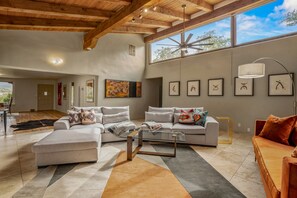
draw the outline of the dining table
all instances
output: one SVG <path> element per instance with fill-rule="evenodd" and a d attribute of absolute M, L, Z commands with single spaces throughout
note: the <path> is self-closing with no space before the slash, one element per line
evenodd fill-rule
<path fill-rule="evenodd" d="M 4 129 L 5 135 L 7 134 L 7 113 L 9 109 L 4 107 L 0 107 L 0 113 L 3 114 Z"/>

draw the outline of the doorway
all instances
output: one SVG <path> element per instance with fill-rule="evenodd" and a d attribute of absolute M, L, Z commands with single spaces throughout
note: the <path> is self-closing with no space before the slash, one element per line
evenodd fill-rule
<path fill-rule="evenodd" d="M 48 84 L 38 84 L 38 103 L 38 111 L 45 110 L 53 110 L 54 102 L 54 85 Z"/>

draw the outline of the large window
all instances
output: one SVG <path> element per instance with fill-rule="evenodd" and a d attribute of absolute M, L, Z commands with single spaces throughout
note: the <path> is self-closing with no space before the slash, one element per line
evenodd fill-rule
<path fill-rule="evenodd" d="M 189 35 L 193 33 L 193 35 L 188 43 L 207 37 L 212 37 L 209 39 L 201 42 L 202 45 L 199 45 L 191 46 L 197 49 L 190 48 L 188 45 L 186 50 L 183 46 L 184 53 L 171 46 L 178 44 L 168 38 L 151 44 L 151 63 L 183 56 L 185 56 L 199 53 L 243 44 L 262 40 L 288 34 L 297 32 L 297 0 L 276 0 L 271 3 L 262 6 L 234 16 L 208 24 L 185 32 L 185 36 L 184 40 L 186 41 Z M 180 42 L 181 40 L 181 35 L 177 35 L 172 37 L 170 37 Z M 236 25 L 232 26 L 231 19 L 234 19 Z M 202 44 L 213 43 L 213 45 L 204 45 Z M 233 38 L 232 35 L 236 35 L 236 38 Z M 236 34 L 231 34 L 231 32 L 236 32 Z"/>
<path fill-rule="evenodd" d="M 240 14 L 236 16 L 237 26 L 237 43 L 235 44 L 240 44 L 269 38 L 286 34 L 294 32 L 297 32 L 297 0 L 276 0 L 276 1 Z"/>
<path fill-rule="evenodd" d="M 185 56 L 198 53 L 217 49 L 229 47 L 231 46 L 231 18 L 226 18 L 226 19 L 215 22 L 186 32 L 185 34 L 185 38 L 188 38 L 189 34 L 194 34 L 189 42 L 190 43 L 203 38 L 209 37 L 211 38 L 201 42 L 196 43 L 201 44 L 203 45 L 199 45 L 195 48 L 199 48 L 202 50 L 199 50 L 188 48 L 187 53 L 185 53 Z M 208 43 L 213 44 L 211 45 L 204 45 L 202 44 L 207 44 Z"/>
<path fill-rule="evenodd" d="M 0 103 L 9 103 L 11 96 L 12 98 L 13 88 L 13 84 L 9 82 L 0 82 Z"/>

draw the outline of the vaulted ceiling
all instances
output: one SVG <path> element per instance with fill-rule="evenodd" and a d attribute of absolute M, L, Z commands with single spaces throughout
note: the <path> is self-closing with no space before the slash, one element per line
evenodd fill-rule
<path fill-rule="evenodd" d="M 180 32 L 183 28 L 183 13 L 181 5 L 186 4 L 185 25 L 187 29 L 213 21 L 248 9 L 271 1 L 273 0 L 33 0 L 0 0 L 0 29 L 29 30 L 58 31 L 81 32 L 86 32 L 83 46 L 85 50 L 90 50 L 95 47 L 98 39 L 109 33 L 136 33 L 145 35 L 144 42 L 150 42 Z"/>

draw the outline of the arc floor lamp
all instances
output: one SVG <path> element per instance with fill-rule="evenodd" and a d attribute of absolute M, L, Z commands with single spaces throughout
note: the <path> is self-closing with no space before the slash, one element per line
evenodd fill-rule
<path fill-rule="evenodd" d="M 257 59 L 251 63 L 242 65 L 241 64 L 238 68 L 238 77 L 241 78 L 257 78 L 264 77 L 265 75 L 265 64 L 263 63 L 259 63 L 260 61 L 267 60 L 271 60 L 279 64 L 286 72 L 290 77 L 293 89 L 294 100 L 293 105 L 293 111 L 295 116 L 296 114 L 296 89 L 294 80 L 292 76 L 286 67 L 279 61 L 273 58 L 269 57 L 263 57 L 258 59 Z"/>

